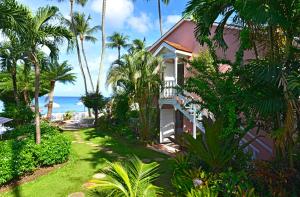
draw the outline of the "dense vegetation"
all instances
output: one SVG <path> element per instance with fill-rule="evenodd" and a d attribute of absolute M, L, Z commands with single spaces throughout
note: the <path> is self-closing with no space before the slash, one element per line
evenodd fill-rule
<path fill-rule="evenodd" d="M 25 174 L 25 173 L 29 173 L 40 167 L 47 166 L 51 166 L 55 164 L 59 164 L 67 161 L 70 153 L 70 149 L 71 145 L 70 140 L 61 134 L 57 128 L 50 126 L 46 123 L 42 123 L 41 126 L 42 136 L 42 140 L 41 144 L 35 144 L 35 134 L 34 136 L 35 126 L 33 125 L 25 125 L 17 128 L 17 129 L 10 131 L 3 136 L 4 141 L 0 141 L 0 152 L 1 156 L 0 167 L 0 183 L 1 185 L 13 179 L 21 176 Z"/>
<path fill-rule="evenodd" d="M 300 0 L 280 0 L 276 1 L 258 0 L 225 0 L 221 1 L 189 0 L 184 14 L 196 23 L 195 35 L 200 44 L 207 46 L 207 51 L 201 51 L 199 56 L 188 62 L 194 75 L 186 80 L 183 89 L 201 96 L 201 101 L 193 100 L 212 115 L 202 119 L 206 132 L 198 135 L 196 139 L 186 133 L 176 137 L 175 142 L 180 145 L 183 151 L 177 156 L 172 181 L 176 196 L 299 196 L 300 190 L 300 139 L 299 135 L 300 123 L 300 52 L 299 47 L 300 25 Z M 120 32 L 109 36 L 107 44 L 105 30 L 106 0 L 102 1 L 102 17 L 101 26 L 90 27 L 91 18 L 83 13 L 74 12 L 73 7 L 74 2 L 84 6 L 87 0 L 70 1 L 70 20 L 61 18 L 58 7 L 50 6 L 40 8 L 34 13 L 14 0 L 0 0 L 0 29 L 7 39 L 0 43 L 0 99 L 4 101 L 5 111 L 3 115 L 14 119 L 14 130 L 3 136 L 4 140 L 0 142 L 0 185 L 42 166 L 47 166 L 67 161 L 70 150 L 70 142 L 54 128 L 44 123 L 40 124 L 40 115 L 38 101 L 39 96 L 49 93 L 48 119 L 51 118 L 55 82 L 72 83 L 76 78 L 67 62 L 59 63 L 59 47 L 63 42 L 68 43 L 70 49 L 75 48 L 85 88 L 85 94 L 82 98 L 83 103 L 95 113 L 95 126 L 110 131 L 118 137 L 132 137 L 143 142 L 155 142 L 157 138 L 157 103 L 153 102 L 158 95 L 161 83 L 160 75 L 163 67 L 161 59 L 148 52 L 144 41 L 136 39 L 129 43 L 129 38 Z M 162 190 L 151 183 L 158 177 L 155 163 L 145 164 L 136 158 L 123 166 L 119 163 L 109 163 L 109 168 L 101 171 L 105 175 L 102 179 L 95 181 L 100 191 L 119 196 L 157 196 Z M 241 143 L 246 133 L 254 129 L 258 136 L 262 130 L 274 142 L 275 152 L 271 161 L 253 161 L 254 156 L 247 149 L 251 141 Z M 95 88 L 91 77 L 84 46 L 85 41 L 96 42 L 94 35 L 99 29 L 102 34 L 102 46 L 98 79 Z M 117 49 L 118 59 L 112 64 L 107 77 L 107 85 L 113 87 L 113 95 L 111 99 L 105 99 L 100 92 L 100 74 L 103 68 L 106 47 Z M 239 47 L 232 61 L 217 57 L 217 50 L 227 51 L 228 46 L 225 40 L 227 29 L 233 27 L 237 32 Z M 168 4 L 168 0 L 158 0 L 158 9 L 161 35 L 162 33 L 161 2 Z M 43 53 L 40 46 L 45 46 L 50 50 L 50 54 Z M 245 52 L 251 52 L 254 56 L 250 60 L 245 57 Z M 226 71 L 220 71 L 220 64 L 228 66 Z M 90 93 L 86 77 L 86 70 L 91 88 Z M 34 112 L 29 105 L 35 100 Z M 103 112 L 103 116 L 98 119 L 98 112 Z M 125 49 L 125 55 L 120 53 Z M 61 23 L 54 23 L 57 19 Z"/>

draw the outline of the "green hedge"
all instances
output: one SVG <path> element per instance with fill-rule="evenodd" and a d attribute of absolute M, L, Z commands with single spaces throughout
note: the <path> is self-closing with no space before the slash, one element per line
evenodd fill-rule
<path fill-rule="evenodd" d="M 37 168 L 44 166 L 48 166 L 65 162 L 68 158 L 70 151 L 71 145 L 70 140 L 63 135 L 55 128 L 43 123 L 41 128 L 42 136 L 42 143 L 39 145 L 35 144 L 34 131 L 34 126 L 28 125 L 21 127 L 10 132 L 10 134 L 6 136 L 8 139 L 4 141 L 0 141 L 0 186 L 16 177 L 20 176 L 33 171 Z M 22 138 L 18 137 L 22 136 Z"/>

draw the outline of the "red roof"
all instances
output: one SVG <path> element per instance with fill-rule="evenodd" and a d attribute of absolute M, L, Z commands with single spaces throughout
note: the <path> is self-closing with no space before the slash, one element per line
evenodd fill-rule
<path fill-rule="evenodd" d="M 164 42 L 176 49 L 182 51 L 190 53 L 192 53 L 192 51 L 191 50 L 186 48 L 181 45 L 170 41 L 164 40 Z"/>

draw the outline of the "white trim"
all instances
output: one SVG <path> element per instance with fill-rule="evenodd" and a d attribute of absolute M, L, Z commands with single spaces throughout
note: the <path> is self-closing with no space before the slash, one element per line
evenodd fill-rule
<path fill-rule="evenodd" d="M 174 30 L 179 26 L 185 21 L 189 21 L 186 19 L 182 18 L 181 20 L 177 22 L 174 26 L 161 37 L 147 50 L 150 51 L 151 51 L 157 44 L 163 40 L 169 35 L 174 31 L 172 30 Z"/>
<path fill-rule="evenodd" d="M 172 52 L 174 52 L 175 54 L 176 50 L 176 49 L 165 42 L 161 44 L 160 47 L 152 54 L 155 56 L 164 48 L 166 48 Z"/>
<path fill-rule="evenodd" d="M 178 54 L 185 55 L 186 56 L 190 56 L 191 58 L 192 54 L 192 53 L 179 50 L 176 50 L 175 53 Z"/>
<path fill-rule="evenodd" d="M 191 57 L 192 55 L 192 53 L 188 52 L 187 52 L 180 50 L 177 49 L 165 42 L 163 42 L 159 47 L 153 54 L 155 56 L 157 56 L 162 49 L 163 51 L 163 48 L 166 48 L 175 54 L 179 54 L 184 56 L 188 56 Z"/>
<path fill-rule="evenodd" d="M 178 58 L 179 57 L 175 56 L 174 61 L 174 68 L 175 66 L 174 70 L 175 74 L 174 72 L 175 76 L 175 83 L 177 86 L 178 82 L 178 78 L 177 80 L 178 76 Z"/>
<path fill-rule="evenodd" d="M 273 152 L 272 148 L 271 148 L 263 142 L 261 140 L 257 139 L 255 139 L 256 142 L 262 146 L 269 152 L 272 154 L 273 154 Z M 251 138 L 255 138 L 255 137 L 252 133 L 248 132 L 247 131 L 247 136 L 248 134 Z"/>

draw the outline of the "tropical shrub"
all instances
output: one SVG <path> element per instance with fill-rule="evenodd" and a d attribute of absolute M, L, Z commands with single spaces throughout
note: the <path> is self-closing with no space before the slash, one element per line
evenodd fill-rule
<path fill-rule="evenodd" d="M 39 165 L 43 166 L 47 166 L 55 164 L 59 164 L 64 162 L 67 160 L 70 153 L 70 148 L 71 144 L 70 140 L 69 140 L 61 134 L 57 134 L 55 135 L 51 135 L 46 138 L 42 141 L 40 145 L 37 145 L 36 150 L 36 155 Z"/>
<path fill-rule="evenodd" d="M 175 162 L 174 171 L 172 179 L 172 184 L 176 191 L 179 196 L 189 195 L 190 196 L 204 195 L 205 197 L 206 192 L 205 188 L 209 188 L 208 192 L 212 195 L 220 194 L 222 196 L 235 196 L 241 193 L 254 193 L 253 189 L 253 185 L 246 171 L 240 170 L 236 171 L 231 168 L 225 169 L 225 168 L 220 172 L 215 172 L 211 171 L 211 168 L 208 168 L 204 165 L 196 162 L 192 156 L 186 155 L 180 155 L 175 158 L 176 164 Z M 203 169 L 202 165 L 205 167 Z"/>
<path fill-rule="evenodd" d="M 145 50 L 141 50 L 128 54 L 124 54 L 115 66 L 114 64 L 109 71 L 107 79 L 107 84 L 112 86 L 113 90 L 121 94 L 128 95 L 130 100 L 130 104 L 135 105 L 138 110 L 139 126 L 139 136 L 142 141 L 146 141 L 151 140 L 152 137 L 156 135 L 155 131 L 157 127 L 157 109 L 154 100 L 158 95 L 160 84 L 161 86 L 160 74 L 156 71 L 157 65 L 162 65 L 162 59 L 155 57 L 149 52 Z"/>
<path fill-rule="evenodd" d="M 98 180 L 94 180 L 90 181 L 95 184 L 90 188 L 97 188 L 99 192 L 105 193 L 108 196 L 117 196 L 138 197 L 145 196 L 150 197 L 154 197 L 161 193 L 161 188 L 157 187 L 152 184 L 154 180 L 158 178 L 159 174 L 157 172 L 158 164 L 156 163 L 144 164 L 140 159 L 135 156 L 133 156 L 129 161 L 123 164 L 118 162 L 114 163 L 108 163 L 108 168 L 101 171 L 103 173 L 104 177 Z"/>
<path fill-rule="evenodd" d="M 93 110 L 95 114 L 95 125 L 98 125 L 98 119 L 99 111 L 103 110 L 107 102 L 107 100 L 104 96 L 99 93 L 89 93 L 81 97 L 81 99 L 84 105 L 88 108 L 94 109 Z"/>
<path fill-rule="evenodd" d="M 240 135 L 229 135 L 223 136 L 224 130 L 224 124 L 223 119 L 220 118 L 214 122 L 204 117 L 203 122 L 205 129 L 205 135 L 201 133 L 197 137 L 195 140 L 189 133 L 184 133 L 177 137 L 179 138 L 174 141 L 188 150 L 187 151 L 191 153 L 200 160 L 209 166 L 212 171 L 217 172 L 222 170 L 228 168 L 237 157 L 242 150 L 248 145 L 249 145 L 251 141 L 242 145 L 239 144 L 241 140 L 245 134 L 240 132 Z"/>
<path fill-rule="evenodd" d="M 11 131 L 6 132 L 3 136 L 4 139 L 14 139 L 28 137 L 33 138 L 35 135 L 35 125 L 31 124 L 27 124 L 18 127 Z M 50 125 L 46 122 L 41 122 L 41 130 L 43 131 L 43 135 L 48 134 L 54 134 L 59 133 L 59 132 L 58 128 L 55 127 Z"/>
<path fill-rule="evenodd" d="M 118 124 L 123 123 L 123 124 L 127 122 L 129 117 L 128 114 L 130 109 L 129 104 L 129 100 L 128 95 L 117 95 L 113 98 L 112 113 L 114 119 L 115 119 Z"/>
<path fill-rule="evenodd" d="M 70 153 L 70 140 L 61 134 L 59 132 L 55 127 L 52 127 L 45 123 L 41 124 L 42 132 L 42 139 L 41 144 L 35 144 L 35 129 L 34 125 L 28 125 L 21 127 L 9 132 L 9 135 L 6 135 L 6 140 L 0 142 L 0 153 L 1 157 L 0 164 L 0 183 L 1 185 L 11 180 L 16 177 L 20 176 L 33 171 L 37 168 L 43 166 L 47 166 L 64 162 L 67 160 Z"/>
<path fill-rule="evenodd" d="M 21 141 L 9 140 L 0 142 L 0 152 L 1 156 L 0 165 L 0 184 L 2 184 L 8 181 L 17 176 L 19 176 L 27 172 L 29 172 L 33 171 L 36 167 L 37 163 L 34 156 L 34 148 L 35 144 L 33 139 L 28 139 Z"/>
<path fill-rule="evenodd" d="M 251 170 L 250 176 L 255 184 L 257 192 L 261 195 L 268 196 L 277 196 L 281 197 L 286 196 L 299 196 L 300 190 L 300 176 L 299 172 L 295 169 L 285 166 L 280 165 L 280 163 L 276 162 L 260 161 L 256 161 L 253 170 Z"/>
<path fill-rule="evenodd" d="M 71 111 L 67 111 L 63 116 L 64 121 L 65 120 L 69 120 L 72 119 L 73 115 L 73 112 Z"/>
<path fill-rule="evenodd" d="M 205 188 L 197 189 L 193 189 L 185 196 L 190 197 L 218 197 L 218 193 L 217 192 L 212 190 L 208 187 L 203 187 Z"/>
<path fill-rule="evenodd" d="M 246 192 L 245 193 L 250 191 L 253 190 L 253 185 L 251 181 L 248 176 L 248 173 L 245 171 L 234 171 L 230 168 L 220 173 L 212 174 L 209 179 L 209 184 L 208 182 L 209 187 L 216 191 L 217 191 L 224 196 L 235 196 L 242 192 Z"/>
<path fill-rule="evenodd" d="M 173 168 L 174 170 L 173 175 L 171 181 L 173 186 L 178 194 L 183 195 L 190 191 L 193 187 L 194 189 L 194 184 L 193 180 L 201 179 L 204 184 L 203 180 L 205 179 L 206 175 L 201 173 L 205 171 L 203 171 L 195 166 L 193 161 L 192 163 L 191 161 L 191 157 L 188 155 L 184 154 L 180 154 L 176 156 L 175 160 L 175 164 Z"/>
<path fill-rule="evenodd" d="M 13 121 L 12 122 L 7 124 L 8 125 L 14 127 L 21 125 L 28 124 L 34 121 L 34 114 L 30 107 L 25 105 L 22 105 L 16 106 L 16 104 L 5 103 L 4 108 L 4 112 L 3 112 L 0 114 L 1 116 L 13 119 Z"/>

